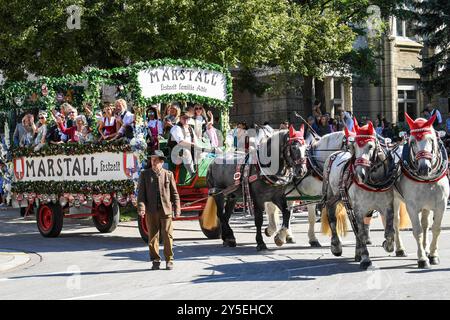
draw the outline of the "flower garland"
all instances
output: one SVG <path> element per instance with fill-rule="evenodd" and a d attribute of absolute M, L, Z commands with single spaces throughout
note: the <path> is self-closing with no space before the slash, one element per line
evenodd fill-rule
<path fill-rule="evenodd" d="M 11 192 L 20 194 L 27 193 L 39 192 L 39 194 L 71 193 L 78 194 L 90 195 L 98 193 L 103 193 L 101 194 L 110 193 L 134 194 L 135 188 L 134 180 L 128 180 L 110 181 L 102 180 L 100 181 L 91 182 L 81 181 L 44 181 L 22 182 L 13 182 L 11 186 Z"/>
<path fill-rule="evenodd" d="M 228 108 L 232 106 L 232 80 L 231 75 L 227 68 L 216 64 L 211 64 L 196 60 L 173 59 L 167 58 L 144 62 L 140 62 L 130 66 L 124 67 L 119 67 L 107 70 L 92 68 L 78 75 L 68 75 L 60 77 L 43 77 L 34 81 L 29 81 L 7 82 L 1 87 L 0 94 L 0 101 L 3 101 L 0 107 L 0 111 L 7 111 L 12 107 L 18 109 L 25 109 L 36 108 L 37 104 L 26 104 L 19 106 L 14 103 L 14 99 L 18 97 L 24 98 L 30 96 L 34 93 L 41 92 L 42 85 L 46 84 L 50 92 L 41 104 L 46 105 L 51 104 L 53 108 L 55 102 L 54 95 L 51 91 L 65 86 L 78 84 L 87 81 L 88 93 L 83 94 L 85 102 L 90 102 L 97 106 L 100 98 L 99 84 L 123 84 L 123 81 L 114 78 L 117 77 L 127 78 L 130 85 L 129 91 L 134 92 L 137 104 L 140 105 L 146 105 L 158 102 L 166 103 L 173 101 L 189 101 L 195 103 L 201 103 L 219 107 L 224 107 Z M 137 78 L 139 71 L 160 66 L 179 66 L 189 68 L 197 68 L 220 72 L 226 75 L 227 82 L 226 86 L 227 94 L 227 98 L 226 102 L 193 94 L 180 94 L 164 95 L 150 99 L 143 98 L 141 94 Z"/>
<path fill-rule="evenodd" d="M 119 153 L 132 151 L 132 147 L 128 144 L 118 141 L 105 142 L 105 141 L 100 143 L 96 142 L 90 142 L 83 144 L 72 142 L 61 144 L 48 144 L 43 146 L 40 150 L 36 151 L 32 148 L 28 148 L 20 147 L 12 149 L 12 158 L 29 157 L 38 157 L 62 155 L 80 155 L 107 152 Z"/>
<path fill-rule="evenodd" d="M 221 112 L 220 130 L 225 132 L 228 127 L 228 118 L 225 114 L 225 110 L 232 107 L 232 78 L 228 68 L 215 64 L 206 63 L 195 59 L 189 60 L 166 58 L 137 63 L 126 67 L 119 67 L 106 70 L 95 68 L 91 68 L 81 74 L 58 77 L 43 77 L 34 81 L 6 82 L 0 89 L 0 112 L 7 112 L 15 109 L 24 110 L 38 108 L 47 110 L 49 122 L 51 122 L 50 112 L 56 107 L 56 92 L 62 88 L 79 85 L 83 82 L 86 87 L 82 95 L 83 102 L 91 104 L 93 116 L 99 111 L 101 100 L 101 85 L 123 85 L 125 90 L 122 94 L 130 94 L 133 101 L 133 106 L 139 115 L 146 106 L 157 103 L 166 103 L 177 101 L 199 103 L 220 108 Z M 142 70 L 162 66 L 178 66 L 188 68 L 197 68 L 220 72 L 226 76 L 226 101 L 205 97 L 199 95 L 182 93 L 162 95 L 148 99 L 143 97 L 141 91 L 138 80 L 138 73 Z M 39 98 L 32 102 L 24 98 L 39 94 Z M 98 136 L 98 128 L 93 128 L 93 136 Z M 46 90 L 45 95 L 42 88 L 45 84 Z"/>

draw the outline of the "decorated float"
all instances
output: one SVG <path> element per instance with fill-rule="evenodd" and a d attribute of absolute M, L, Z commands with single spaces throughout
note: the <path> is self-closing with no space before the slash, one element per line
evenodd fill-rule
<path fill-rule="evenodd" d="M 138 174 L 146 165 L 147 151 L 146 109 L 153 104 L 165 104 L 176 101 L 184 106 L 188 103 L 198 103 L 214 109 L 220 120 L 218 129 L 225 133 L 228 128 L 228 109 L 232 104 L 231 74 L 224 67 L 199 61 L 160 59 L 108 70 L 92 68 L 78 75 L 69 75 L 59 78 L 43 77 L 33 81 L 7 82 L 0 87 L 0 116 L 5 120 L 1 157 L 6 166 L 2 172 L 7 199 L 26 216 L 35 213 L 39 232 L 46 237 L 57 237 L 62 230 L 64 218 L 79 218 L 92 217 L 96 228 L 101 232 L 112 232 L 119 222 L 120 208 L 131 203 L 136 206 Z M 80 143 L 46 144 L 39 148 L 18 146 L 14 142 L 14 129 L 24 113 L 36 114 L 45 110 L 49 120 L 48 126 L 52 126 L 52 115 L 64 102 L 68 102 L 91 121 L 92 142 Z M 204 234 L 212 239 L 220 236 L 220 228 L 209 230 L 203 228 L 201 214 L 206 202 L 207 192 L 205 177 L 208 165 L 213 157 L 207 156 L 196 167 L 196 175 L 189 175 L 182 165 L 167 163 L 167 167 L 174 171 L 182 202 L 183 215 L 178 219 L 199 219 Z M 98 141 L 98 130 L 95 118 L 104 102 L 112 102 L 120 98 L 125 99 L 129 109 L 134 115 L 134 137 L 126 143 L 122 141 Z M 145 241 L 148 233 L 145 221 L 139 219 L 139 231 Z M 160 147 L 169 157 L 166 140 L 160 138 Z"/>

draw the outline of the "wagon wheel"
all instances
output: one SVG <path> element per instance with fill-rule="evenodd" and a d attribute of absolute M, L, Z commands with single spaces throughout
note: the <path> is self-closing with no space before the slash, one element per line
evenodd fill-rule
<path fill-rule="evenodd" d="M 203 227 L 203 219 L 200 217 L 198 221 L 201 229 L 205 236 L 209 239 L 220 239 L 221 237 L 221 228 L 220 221 L 217 221 L 217 225 L 214 229 L 210 230 Z"/>
<path fill-rule="evenodd" d="M 111 205 L 107 206 L 101 204 L 97 206 L 92 209 L 93 219 L 96 228 L 102 233 L 110 233 L 115 230 L 119 222 L 120 218 L 120 214 L 119 207 L 115 200 Z"/>
<path fill-rule="evenodd" d="M 148 243 L 148 234 L 149 236 L 148 227 L 146 221 L 146 219 L 147 215 L 144 215 L 144 217 L 138 216 L 138 226 L 139 232 L 143 241 L 146 243 Z"/>
<path fill-rule="evenodd" d="M 42 236 L 47 237 L 58 237 L 62 229 L 64 216 L 62 212 L 60 204 L 48 204 L 41 204 L 38 209 L 36 217 L 38 229 Z"/>

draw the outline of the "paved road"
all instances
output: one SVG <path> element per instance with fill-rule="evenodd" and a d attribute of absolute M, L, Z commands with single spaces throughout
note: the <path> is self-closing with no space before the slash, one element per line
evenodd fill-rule
<path fill-rule="evenodd" d="M 343 256 L 338 258 L 330 254 L 328 237 L 319 235 L 323 248 L 310 248 L 307 243 L 305 214 L 295 214 L 292 227 L 297 243 L 277 248 L 271 239 L 265 238 L 269 248 L 267 252 L 257 253 L 255 249 L 253 221 L 247 217 L 236 215 L 232 221 L 238 243 L 237 248 L 222 248 L 220 240 L 206 240 L 200 230 L 196 221 L 177 221 L 175 227 L 175 270 L 151 271 L 146 247 L 133 223 L 121 223 L 113 234 L 100 234 L 88 224 L 66 220 L 62 235 L 54 239 L 45 239 L 38 233 L 34 220 L 22 220 L 16 210 L 0 211 L 0 266 L 0 299 L 323 299 L 448 299 L 450 287 L 450 218 L 446 215 L 440 243 L 441 265 L 435 266 L 430 270 L 417 270 L 416 265 L 416 245 L 410 231 L 401 232 L 410 257 L 397 258 L 384 252 L 381 246 L 383 234 L 380 219 L 374 220 L 372 238 L 374 245 L 369 248 L 375 267 L 367 271 L 360 271 L 357 263 L 353 262 L 354 250 L 354 237 L 350 233 L 345 239 Z"/>

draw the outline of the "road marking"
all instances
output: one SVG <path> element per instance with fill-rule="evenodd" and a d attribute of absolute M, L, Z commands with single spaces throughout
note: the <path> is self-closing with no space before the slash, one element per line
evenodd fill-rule
<path fill-rule="evenodd" d="M 303 267 L 291 269 L 287 269 L 287 271 L 291 271 L 302 270 L 318 268 L 330 266 L 338 265 L 338 263 L 333 263 L 331 264 L 317 265 L 313 266 Z"/>
<path fill-rule="evenodd" d="M 1 253 L 3 253 L 2 256 L 8 256 L 12 258 L 6 262 L 4 262 L 0 263 L 0 272 L 3 272 L 14 269 L 27 263 L 31 260 L 30 259 L 29 255 L 25 253 L 19 254 L 21 253 L 11 252 L 6 252 L 2 251 Z"/>
<path fill-rule="evenodd" d="M 75 271 L 68 270 L 64 271 L 61 271 L 45 273 L 38 275 L 40 276 L 44 276 L 59 275 L 63 276 L 82 275 L 82 272 L 80 271 Z"/>
<path fill-rule="evenodd" d="M 12 252 L 6 251 L 8 252 L 2 251 L 0 251 L 0 255 L 27 255 L 27 253 L 23 252 L 14 252 L 10 251 Z"/>
<path fill-rule="evenodd" d="M 221 280 L 237 279 L 241 276 L 239 275 L 235 276 L 225 277 L 218 277 L 220 276 L 214 277 L 214 276 L 209 279 L 200 279 L 196 281 L 200 282 L 209 282 Z"/>
<path fill-rule="evenodd" d="M 73 300 L 84 299 L 97 297 L 102 296 L 109 295 L 112 293 L 101 293 L 103 294 L 98 294 L 83 296 L 75 297 L 71 298 L 59 299 L 62 300 Z"/>

